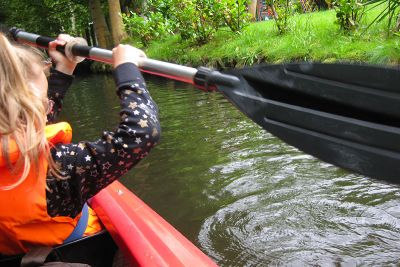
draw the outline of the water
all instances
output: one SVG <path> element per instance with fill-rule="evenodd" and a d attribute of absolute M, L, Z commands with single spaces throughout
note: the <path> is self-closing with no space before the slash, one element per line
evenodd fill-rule
<path fill-rule="evenodd" d="M 160 78 L 146 77 L 149 89 L 154 99 L 159 105 L 162 130 L 162 141 L 145 160 L 123 178 L 121 181 L 221 266 L 400 266 L 400 187 L 349 173 L 320 161 L 289 146 L 267 133 L 244 116 L 219 94 L 202 92 L 187 85 Z M 119 106 L 111 76 L 92 76 L 78 79 L 67 95 L 62 118 L 71 122 L 74 130 L 74 140 L 92 140 L 100 136 L 103 130 L 113 130 L 119 119 Z"/>

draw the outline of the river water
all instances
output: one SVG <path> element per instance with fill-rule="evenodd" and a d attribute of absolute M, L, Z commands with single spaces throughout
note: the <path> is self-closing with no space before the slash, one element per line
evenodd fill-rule
<path fill-rule="evenodd" d="M 148 87 L 154 99 L 159 105 L 162 130 L 162 141 L 147 158 L 122 178 L 122 182 L 221 266 L 400 266 L 400 187 L 349 173 L 309 156 L 282 142 L 251 122 L 218 93 L 205 93 L 188 85 L 161 78 L 146 76 Z M 99 137 L 103 130 L 111 130 L 117 125 L 119 108 L 112 77 L 105 75 L 93 75 L 77 79 L 67 96 L 61 118 L 70 122 L 74 130 L 74 140 L 93 140 Z"/>

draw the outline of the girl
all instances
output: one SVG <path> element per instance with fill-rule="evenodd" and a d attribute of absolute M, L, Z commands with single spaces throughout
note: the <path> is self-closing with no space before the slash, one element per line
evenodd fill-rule
<path fill-rule="evenodd" d="M 102 189 L 125 173 L 147 155 L 150 150 L 159 141 L 160 131 L 157 107 L 148 93 L 142 76 L 137 67 L 138 57 L 146 57 L 142 51 L 127 45 L 120 45 L 113 49 L 114 77 L 121 106 L 119 126 L 112 132 L 104 132 L 99 140 L 90 142 L 84 141 L 74 144 L 69 143 L 71 130 L 67 123 L 53 124 L 61 108 L 63 99 L 73 79 L 72 74 L 76 65 L 65 57 L 55 49 L 57 45 L 64 45 L 71 37 L 61 34 L 49 47 L 49 53 L 55 64 L 55 69 L 51 69 L 48 83 L 45 74 L 49 66 L 43 62 L 43 58 L 37 50 L 12 44 L 0 32 L 0 203 L 0 254 L 11 255 L 26 252 L 35 246 L 52 246 L 72 241 L 76 239 L 99 231 L 101 227 L 93 211 L 85 205 L 86 201 Z"/>

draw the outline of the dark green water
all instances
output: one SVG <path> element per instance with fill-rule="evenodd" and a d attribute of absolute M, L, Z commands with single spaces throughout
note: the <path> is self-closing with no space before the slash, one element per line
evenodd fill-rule
<path fill-rule="evenodd" d="M 160 78 L 146 77 L 150 92 L 159 106 L 162 129 L 162 141 L 145 160 L 123 178 L 122 182 L 186 236 L 221 266 L 400 266 L 400 187 L 351 174 L 302 153 L 278 140 L 247 119 L 218 93 L 204 93 L 189 86 Z M 104 129 L 111 130 L 117 125 L 119 106 L 111 76 L 94 76 L 77 79 L 67 96 L 62 118 L 71 122 L 74 129 L 74 140 L 92 140 L 98 138 Z"/>

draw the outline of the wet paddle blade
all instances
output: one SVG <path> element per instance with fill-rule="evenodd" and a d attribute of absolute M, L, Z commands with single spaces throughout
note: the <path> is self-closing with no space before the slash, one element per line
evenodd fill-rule
<path fill-rule="evenodd" d="M 370 66 L 345 64 L 322 64 L 300 63 L 283 65 L 266 65 L 230 71 L 228 73 L 239 77 L 241 81 L 239 85 L 233 88 L 228 86 L 217 86 L 220 91 L 243 112 L 255 122 L 271 133 L 297 148 L 322 160 L 352 171 L 375 178 L 388 180 L 400 184 L 400 70 L 396 69 Z"/>

